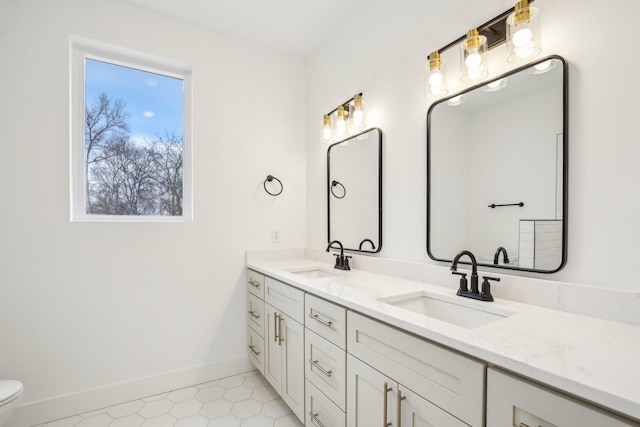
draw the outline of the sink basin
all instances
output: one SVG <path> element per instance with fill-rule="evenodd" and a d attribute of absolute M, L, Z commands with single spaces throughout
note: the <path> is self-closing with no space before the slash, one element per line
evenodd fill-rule
<path fill-rule="evenodd" d="M 293 270 L 288 271 L 299 276 L 306 278 L 313 279 L 317 279 L 334 277 L 338 275 L 330 270 L 315 267 L 314 268 Z"/>
<path fill-rule="evenodd" d="M 461 297 L 449 297 L 423 291 L 380 299 L 379 301 L 388 304 L 422 315 L 465 328 L 472 329 L 503 319 L 517 313 L 498 307 L 492 306 L 491 303 L 468 301 Z M 478 304 L 487 305 L 478 307 Z"/>

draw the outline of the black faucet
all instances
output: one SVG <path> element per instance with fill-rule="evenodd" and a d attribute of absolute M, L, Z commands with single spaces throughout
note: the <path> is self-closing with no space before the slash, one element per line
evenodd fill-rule
<path fill-rule="evenodd" d="M 504 264 L 509 264 L 509 260 L 506 249 L 503 247 L 498 247 L 494 255 L 493 265 L 498 265 L 499 263 L 499 258 L 501 252 L 503 255 L 503 260 Z"/>
<path fill-rule="evenodd" d="M 456 255 L 451 266 L 452 274 L 456 274 L 461 276 L 460 282 L 460 286 L 457 292 L 457 295 L 483 301 L 493 301 L 493 298 L 491 294 L 489 280 L 499 281 L 499 278 L 485 276 L 482 285 L 482 292 L 479 291 L 478 286 L 477 262 L 475 257 L 469 250 L 463 250 Z M 466 274 L 457 272 L 457 265 L 460 258 L 465 255 L 469 257 L 471 261 L 472 268 L 470 289 L 467 288 Z"/>
<path fill-rule="evenodd" d="M 332 246 L 335 243 L 339 244 L 340 254 L 334 254 L 336 257 L 336 261 L 334 267 L 335 269 L 346 270 L 350 270 L 349 262 L 348 260 L 352 256 L 344 256 L 344 249 L 342 244 L 339 240 L 335 240 L 330 242 L 326 249 L 326 252 L 329 252 L 330 248 L 337 249 Z"/>

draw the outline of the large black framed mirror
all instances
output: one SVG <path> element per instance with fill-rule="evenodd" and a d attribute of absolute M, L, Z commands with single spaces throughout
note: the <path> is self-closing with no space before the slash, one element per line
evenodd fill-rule
<path fill-rule="evenodd" d="M 567 249 L 568 113 L 567 65 L 562 57 L 554 55 L 524 66 L 433 104 L 427 113 L 427 251 L 430 258 L 439 261 L 450 262 L 460 250 L 471 250 L 481 266 L 547 273 L 557 272 L 565 265 Z"/>
<path fill-rule="evenodd" d="M 328 243 L 339 239 L 345 250 L 369 253 L 378 253 L 382 246 L 382 131 L 377 128 L 371 128 L 349 138 L 331 145 L 327 151 L 327 195 L 328 217 Z"/>

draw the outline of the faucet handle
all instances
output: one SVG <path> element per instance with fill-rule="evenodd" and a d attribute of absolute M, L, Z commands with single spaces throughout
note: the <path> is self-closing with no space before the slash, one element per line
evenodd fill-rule
<path fill-rule="evenodd" d="M 342 262 L 340 254 L 334 254 L 332 255 L 336 257 L 336 259 L 335 263 L 334 268 L 340 268 L 342 266 Z"/>
<path fill-rule="evenodd" d="M 494 301 L 493 297 L 491 293 L 490 286 L 491 288 L 489 281 L 500 281 L 501 279 L 499 278 L 487 276 L 483 276 L 483 279 L 481 295 L 483 295 L 485 300 L 488 301 Z"/>
<path fill-rule="evenodd" d="M 467 292 L 468 290 L 467 284 L 467 280 L 466 278 L 467 274 L 462 272 L 452 271 L 452 274 L 461 276 L 460 280 L 459 289 L 459 293 L 460 291 Z"/>
<path fill-rule="evenodd" d="M 350 258 L 352 258 L 352 256 L 344 256 L 344 262 L 343 264 L 344 270 L 350 270 L 349 261 Z"/>

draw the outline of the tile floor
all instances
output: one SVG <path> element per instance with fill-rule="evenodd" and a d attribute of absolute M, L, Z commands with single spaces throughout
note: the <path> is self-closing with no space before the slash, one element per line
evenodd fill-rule
<path fill-rule="evenodd" d="M 37 427 L 302 427 L 302 424 L 258 371 L 251 371 L 246 373 L 133 401 L 46 423 Z"/>

